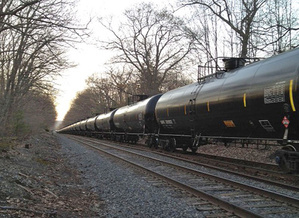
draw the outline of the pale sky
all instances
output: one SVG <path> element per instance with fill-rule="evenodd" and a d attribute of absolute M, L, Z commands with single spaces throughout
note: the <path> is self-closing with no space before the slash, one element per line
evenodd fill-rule
<path fill-rule="evenodd" d="M 116 18 L 123 13 L 125 9 L 131 8 L 135 5 L 144 2 L 144 0 L 79 0 L 77 7 L 77 18 L 83 22 L 81 23 L 86 23 L 90 17 L 94 17 L 93 21 L 90 25 L 90 30 L 94 33 L 88 40 L 89 43 L 79 44 L 76 49 L 70 49 L 67 53 L 67 57 L 71 62 L 76 64 L 76 67 L 67 70 L 62 73 L 62 77 L 56 81 L 59 92 L 56 101 L 56 108 L 58 115 L 57 120 L 62 120 L 70 107 L 70 104 L 75 97 L 77 92 L 86 89 L 85 80 L 94 73 L 100 73 L 105 71 L 105 64 L 109 59 L 109 53 L 98 48 L 97 48 L 95 39 L 103 36 L 103 30 L 95 17 L 105 17 L 112 16 Z M 162 6 L 166 6 L 170 4 L 167 2 L 176 2 L 169 0 L 149 0 L 148 2 L 152 2 L 157 5 Z"/>

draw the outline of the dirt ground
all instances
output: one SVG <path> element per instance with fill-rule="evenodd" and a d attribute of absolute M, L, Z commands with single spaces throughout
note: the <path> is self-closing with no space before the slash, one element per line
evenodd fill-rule
<path fill-rule="evenodd" d="M 101 210 L 105 207 L 104 203 L 97 195 L 86 188 L 80 178 L 80 172 L 70 166 L 62 157 L 59 151 L 60 147 L 54 136 L 49 133 L 43 133 L 26 141 L 17 143 L 11 150 L 0 146 L 0 217 L 94 217 Z"/>

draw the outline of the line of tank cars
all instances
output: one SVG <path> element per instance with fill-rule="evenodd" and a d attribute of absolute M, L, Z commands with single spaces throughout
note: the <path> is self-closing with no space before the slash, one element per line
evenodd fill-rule
<path fill-rule="evenodd" d="M 195 83 L 153 96 L 139 102 L 116 109 L 111 112 L 80 121 L 60 129 L 59 133 L 86 135 L 114 140 L 130 142 L 137 142 L 140 138 L 146 137 L 148 146 L 160 146 L 169 150 L 180 148 L 184 150 L 191 149 L 194 153 L 199 146 L 206 144 L 211 140 L 219 140 L 226 143 L 235 140 L 267 140 L 272 141 L 284 147 L 275 153 L 276 162 L 288 171 L 299 172 L 299 97 L 298 92 L 299 78 L 299 48 L 294 50 L 260 61 L 244 66 L 244 59 L 230 59 L 225 63 L 226 69 L 201 78 Z"/>

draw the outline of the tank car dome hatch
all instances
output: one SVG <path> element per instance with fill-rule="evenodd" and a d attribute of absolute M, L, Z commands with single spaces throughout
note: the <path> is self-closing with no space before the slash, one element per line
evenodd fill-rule
<path fill-rule="evenodd" d="M 243 58 L 225 58 L 226 59 L 223 59 L 224 64 L 225 62 L 225 69 L 226 71 L 230 71 L 237 68 L 245 66 L 246 60 Z"/>

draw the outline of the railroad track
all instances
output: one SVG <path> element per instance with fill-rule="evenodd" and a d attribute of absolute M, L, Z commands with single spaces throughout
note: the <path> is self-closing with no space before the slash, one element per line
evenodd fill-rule
<path fill-rule="evenodd" d="M 299 191 L 299 176 L 295 174 L 289 174 L 281 170 L 277 165 L 264 163 L 260 163 L 252 161 L 240 160 L 232 158 L 222 157 L 212 155 L 208 154 L 197 154 L 197 160 L 200 160 L 200 162 L 215 166 L 226 170 L 237 175 L 247 176 L 261 181 L 280 186 L 285 188 L 289 188 L 295 191 Z"/>
<path fill-rule="evenodd" d="M 215 216 L 215 211 L 217 211 L 216 216 L 222 216 L 235 215 L 243 217 L 269 217 L 278 216 L 299 217 L 299 193 L 288 191 L 281 188 L 261 184 L 257 185 L 257 182 L 242 178 L 236 178 L 236 176 L 225 173 L 221 173 L 210 170 L 203 169 L 196 164 L 188 163 L 182 160 L 176 160 L 170 157 L 132 149 L 133 148 L 126 148 L 110 143 L 88 138 L 69 136 L 70 138 L 75 140 L 92 148 L 125 162 L 146 172 L 151 175 L 169 183 L 206 201 L 200 201 L 201 209 L 211 210 L 211 215 Z"/>
<path fill-rule="evenodd" d="M 189 162 L 214 169 L 224 172 L 253 179 L 270 184 L 289 189 L 295 191 L 299 191 L 299 176 L 292 174 L 288 174 L 282 171 L 277 165 L 261 163 L 225 157 L 221 157 L 207 154 L 196 153 L 191 155 L 182 153 L 173 153 L 162 151 L 164 150 L 155 151 L 145 148 L 135 148 L 147 151 L 146 150 L 163 155 L 179 159 L 182 159 Z"/>
<path fill-rule="evenodd" d="M 273 185 L 284 188 L 294 191 L 299 191 L 299 175 L 288 174 L 282 171 L 277 165 L 271 164 L 260 163 L 252 161 L 243 160 L 235 159 L 236 158 L 221 157 L 213 155 L 197 153 L 195 155 L 180 151 L 176 152 L 168 152 L 162 149 L 154 150 L 145 146 L 135 146 L 134 149 L 158 154 L 177 159 L 186 161 L 190 163 L 195 164 L 228 173 L 263 182 L 268 184 Z M 132 147 L 132 145 L 128 146 L 123 143 L 118 143 L 118 145 L 126 148 Z"/>

